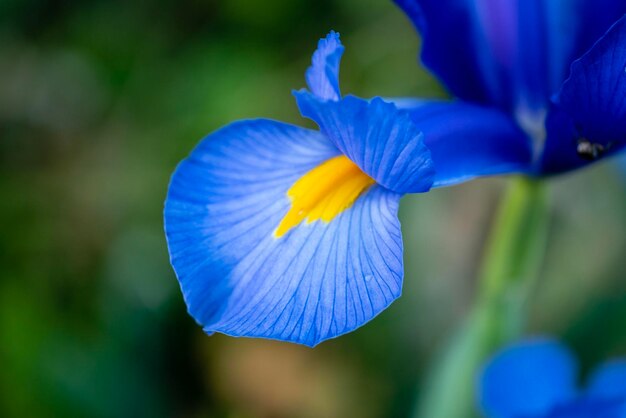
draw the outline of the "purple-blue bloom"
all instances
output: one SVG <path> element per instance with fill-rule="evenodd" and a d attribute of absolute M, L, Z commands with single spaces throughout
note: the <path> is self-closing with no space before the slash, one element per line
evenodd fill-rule
<path fill-rule="evenodd" d="M 508 114 L 510 120 L 526 132 L 535 155 L 527 173 L 537 175 L 560 173 L 582 167 L 623 150 L 626 143 L 626 8 L 624 0 L 394 0 L 406 13 L 423 36 L 421 59 L 459 100 L 445 104 L 422 101 L 418 107 L 410 107 L 413 117 L 418 119 L 433 106 L 449 106 L 449 111 L 442 110 L 444 124 L 466 116 L 454 110 L 461 103 L 472 103 L 498 109 Z M 460 133 L 469 136 L 472 132 Z"/>
<path fill-rule="evenodd" d="M 565 347 L 556 341 L 548 339 L 534 339 L 515 344 L 497 353 L 486 366 L 479 379 L 478 401 L 485 418 L 626 418 L 626 359 L 618 359 L 610 361 L 596 368 L 582 388 L 577 386 L 578 376 L 577 363 L 573 354 Z"/>
<path fill-rule="evenodd" d="M 170 256 L 189 311 L 206 332 L 286 340 L 312 346 L 324 340 L 349 332 L 376 316 L 401 294 L 403 274 L 402 238 L 397 213 L 399 199 L 406 193 L 425 192 L 432 188 L 461 182 L 476 176 L 525 171 L 532 154 L 525 135 L 504 112 L 462 102 L 442 109 L 429 105 L 428 116 L 420 119 L 378 97 L 368 100 L 341 95 L 338 80 L 340 60 L 343 50 L 338 34 L 332 32 L 320 42 L 305 77 L 309 89 L 293 92 L 302 115 L 318 123 L 320 132 L 265 119 L 238 121 L 207 136 L 173 173 L 165 205 L 164 221 Z M 441 123 L 442 114 L 450 108 L 463 114 L 452 123 Z M 472 141 L 461 135 L 471 133 Z"/>

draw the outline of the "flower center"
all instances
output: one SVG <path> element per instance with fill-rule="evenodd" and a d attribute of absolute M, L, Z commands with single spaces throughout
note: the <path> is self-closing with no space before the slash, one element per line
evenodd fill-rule
<path fill-rule="evenodd" d="M 361 170 L 358 166 L 345 156 L 341 155 L 327 160 L 311 170 L 297 180 L 287 192 L 287 196 L 291 199 L 291 207 L 274 232 L 274 237 L 279 238 L 306 219 L 307 225 L 317 220 L 328 223 L 339 214 L 353 205 L 357 198 L 376 182 Z"/>

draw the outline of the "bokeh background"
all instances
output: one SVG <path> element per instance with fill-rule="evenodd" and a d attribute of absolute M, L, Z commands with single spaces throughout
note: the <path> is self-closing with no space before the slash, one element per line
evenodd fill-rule
<path fill-rule="evenodd" d="M 342 68 L 342 91 L 361 95 L 445 97 L 445 92 L 416 61 L 420 41 L 398 9 L 389 0 L 137 0 L 1 0 L 0 15 L 0 417 L 268 417 L 409 417 L 418 395 L 428 384 L 427 369 L 473 303 L 475 275 L 488 228 L 506 179 L 488 179 L 403 199 L 401 210 L 405 240 L 406 277 L 403 297 L 368 325 L 351 334 L 311 349 L 283 343 L 205 335 L 186 312 L 167 254 L 162 225 L 163 202 L 171 172 L 203 135 L 236 119 L 264 116 L 311 127 L 299 114 L 289 91 L 304 86 L 303 74 L 318 39 L 332 29 L 339 31 L 347 47 Z M 552 224 L 544 268 L 530 308 L 530 333 L 561 335 L 577 352 L 585 369 L 608 356 L 626 354 L 626 174 L 614 161 L 550 181 Z"/>

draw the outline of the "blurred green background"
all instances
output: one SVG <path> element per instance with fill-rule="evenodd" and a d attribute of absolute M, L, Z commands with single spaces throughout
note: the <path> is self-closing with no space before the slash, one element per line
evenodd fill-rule
<path fill-rule="evenodd" d="M 488 227 L 506 179 L 488 179 L 404 199 L 401 211 L 405 241 L 406 276 L 403 297 L 371 323 L 353 333 L 312 349 L 283 343 L 205 335 L 186 313 L 168 257 L 162 226 L 162 208 L 170 174 L 203 135 L 239 118 L 268 117 L 311 127 L 299 116 L 290 91 L 304 85 L 303 74 L 318 39 L 332 29 L 339 31 L 347 47 L 342 68 L 342 89 L 360 95 L 446 97 L 434 79 L 416 64 L 419 42 L 407 20 L 388 0 L 140 0 L 136 1 L 0 0 L 0 417 L 361 417 L 408 417 L 418 394 L 428 383 L 426 373 L 438 350 L 466 314 L 474 295 L 474 278 Z M 551 181 L 552 227 L 542 276 L 531 305 L 531 332 L 559 334 L 575 348 L 586 368 L 610 355 L 626 354 L 626 179 L 613 162 Z"/>

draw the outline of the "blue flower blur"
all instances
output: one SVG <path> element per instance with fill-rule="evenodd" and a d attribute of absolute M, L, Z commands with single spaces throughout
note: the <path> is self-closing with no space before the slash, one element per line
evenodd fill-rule
<path fill-rule="evenodd" d="M 458 107 L 460 103 L 472 103 L 503 110 L 528 136 L 528 141 L 532 144 L 534 157 L 528 172 L 535 175 L 555 174 L 579 168 L 623 150 L 626 142 L 626 6 L 624 0 L 394 0 L 406 13 L 421 34 L 423 41 L 421 57 L 423 62 L 459 100 L 446 104 L 424 101 L 410 108 L 416 121 L 429 116 L 430 107 Z M 465 116 L 458 112 L 442 110 L 442 124 L 452 123 Z"/>
<path fill-rule="evenodd" d="M 401 294 L 403 276 L 402 239 L 397 213 L 399 200 L 404 193 L 427 192 L 430 188 L 459 183 L 477 176 L 525 171 L 532 154 L 524 133 L 500 110 L 463 103 L 444 108 L 465 115 L 454 124 L 440 125 L 440 110 L 431 106 L 431 117 L 414 122 L 409 113 L 378 97 L 368 100 L 340 94 L 338 78 L 340 59 L 344 49 L 337 34 L 332 32 L 320 42 L 305 77 L 309 89 L 293 92 L 302 115 L 319 124 L 320 132 L 265 119 L 238 121 L 207 136 L 173 173 L 165 205 L 164 219 L 169 253 L 190 313 L 206 332 L 284 340 L 313 346 L 324 340 L 349 332 L 373 318 Z M 464 132 L 474 132 L 474 141 L 467 141 Z"/>
<path fill-rule="evenodd" d="M 486 366 L 479 380 L 478 399 L 479 405 L 485 417 L 492 418 L 626 418 L 626 359 L 611 360 L 595 369 L 582 389 L 577 387 L 578 374 L 576 361 L 572 353 L 565 347 L 554 340 L 546 339 L 537 339 L 521 342 L 500 351 Z"/>

